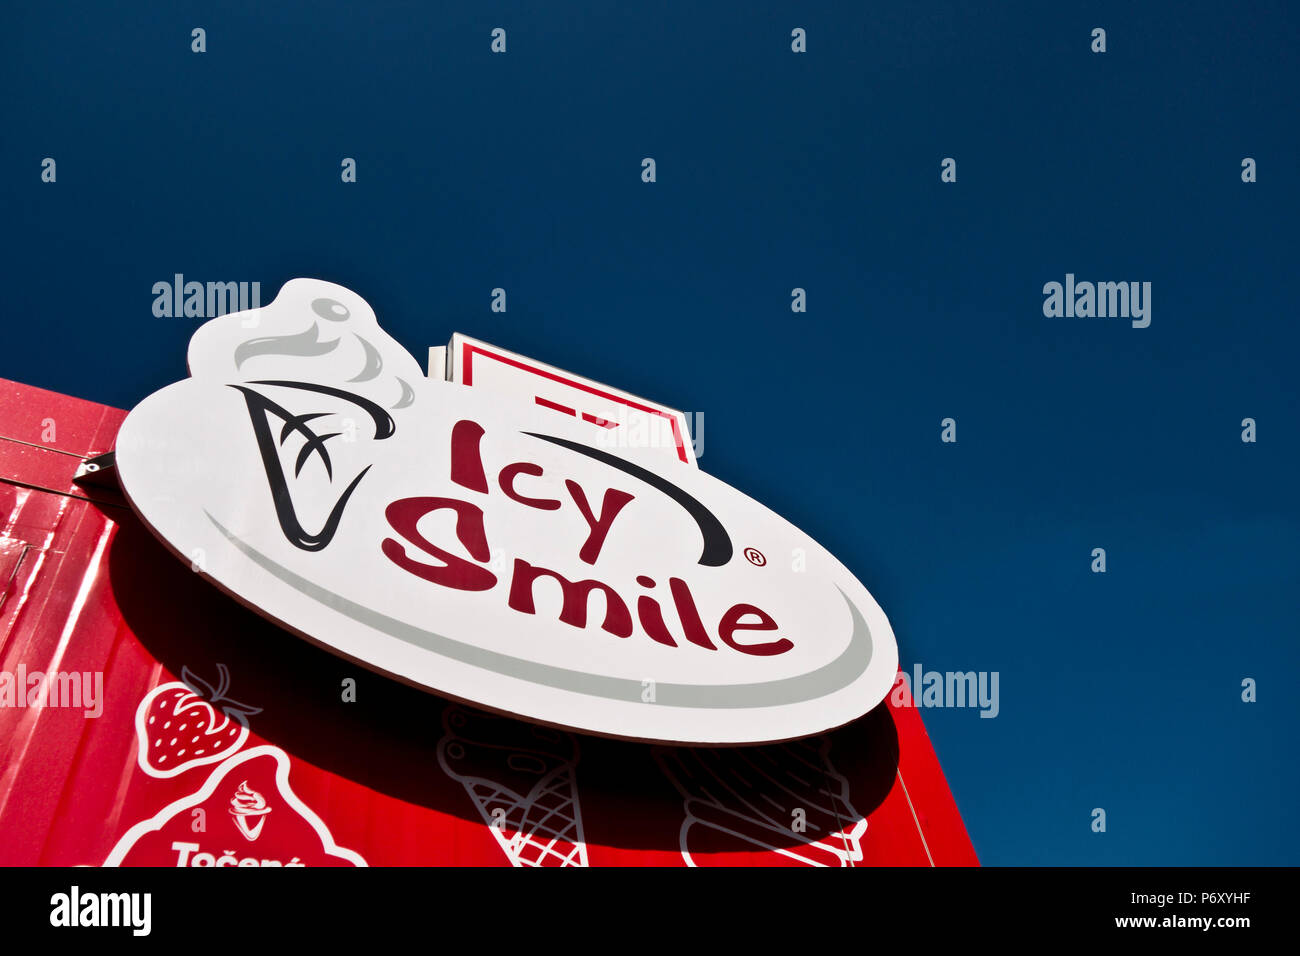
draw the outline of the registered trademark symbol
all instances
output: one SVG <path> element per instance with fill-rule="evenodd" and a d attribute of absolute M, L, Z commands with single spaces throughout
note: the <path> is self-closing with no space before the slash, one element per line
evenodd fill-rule
<path fill-rule="evenodd" d="M 756 566 L 761 567 L 766 564 L 766 559 L 762 552 L 755 548 L 751 547 L 745 549 L 743 553 L 746 559 Z"/>

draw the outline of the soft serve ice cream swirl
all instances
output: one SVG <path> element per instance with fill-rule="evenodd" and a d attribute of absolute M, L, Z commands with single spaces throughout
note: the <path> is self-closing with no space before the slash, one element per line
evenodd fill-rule
<path fill-rule="evenodd" d="M 237 827 L 243 836 L 250 841 L 256 840 L 260 835 L 265 816 L 271 810 L 264 796 L 248 786 L 247 781 L 242 781 L 231 799 L 229 811 Z"/>

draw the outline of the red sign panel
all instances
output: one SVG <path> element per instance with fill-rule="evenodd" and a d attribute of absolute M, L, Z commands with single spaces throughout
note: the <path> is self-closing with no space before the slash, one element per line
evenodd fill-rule
<path fill-rule="evenodd" d="M 916 709 L 896 704 L 897 693 L 854 724 L 805 741 L 760 747 L 700 748 L 639 745 L 578 735 L 490 715 L 374 675 L 283 631 L 221 594 L 153 539 L 111 487 L 73 484 L 82 459 L 110 450 L 124 412 L 0 380 L 0 864 L 220 866 L 483 865 L 970 865 L 977 860 Z"/>

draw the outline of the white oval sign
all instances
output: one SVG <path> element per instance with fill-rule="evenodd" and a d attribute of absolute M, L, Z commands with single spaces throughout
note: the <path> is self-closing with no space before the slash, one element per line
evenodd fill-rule
<path fill-rule="evenodd" d="M 862 716 L 886 696 L 896 676 L 898 651 L 887 619 L 866 589 L 833 557 L 795 527 L 740 492 L 697 469 L 630 449 L 604 449 L 580 423 L 473 388 L 425 378 L 413 359 L 379 328 L 367 303 L 346 288 L 297 278 L 268 307 L 215 319 L 197 330 L 189 349 L 190 377 L 153 394 L 131 412 L 118 434 L 117 465 L 123 489 L 137 513 L 174 552 L 241 602 L 315 643 L 393 677 L 488 709 L 570 729 L 638 740 L 703 744 L 766 743 L 818 733 Z"/>

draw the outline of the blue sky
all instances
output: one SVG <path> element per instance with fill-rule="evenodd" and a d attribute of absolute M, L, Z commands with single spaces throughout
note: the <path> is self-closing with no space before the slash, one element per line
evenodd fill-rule
<path fill-rule="evenodd" d="M 0 62 L 5 118 L 0 143 L 0 242 L 8 276 L 0 375 L 124 407 L 183 374 L 185 344 L 199 320 L 153 317 L 153 284 L 178 272 L 198 281 L 261 281 L 264 302 L 295 275 L 335 280 L 366 296 L 389 331 L 418 356 L 457 330 L 705 416 L 703 467 L 791 518 L 854 569 L 892 618 L 905 667 L 1000 672 L 1000 716 L 932 709 L 924 717 L 980 857 L 987 864 L 1296 864 L 1300 851 L 1294 806 L 1298 718 L 1295 595 L 1300 592 L 1295 303 L 1300 12 L 1285 3 L 1235 4 L 829 4 L 489 4 L 142 4 L 127 12 L 83 4 L 29 5 L 4 13 Z M 1082 280 L 1152 282 L 1152 323 L 1044 317 L 1042 286 L 1070 272 Z M 206 28 L 208 53 L 190 53 L 192 27 Z M 358 182 L 340 183 L 341 158 L 357 159 Z M 488 311 L 492 288 L 508 290 L 508 312 Z M 957 419 L 957 444 L 939 442 L 942 418 Z M 807 289 L 808 312 L 790 312 L 791 288 Z M 507 54 L 488 51 L 495 26 L 507 29 Z M 790 52 L 792 28 L 807 29 L 808 53 Z M 1107 29 L 1107 53 L 1090 53 L 1092 28 Z M 957 159 L 957 183 L 940 183 L 942 158 Z M 1241 182 L 1242 157 L 1257 159 L 1258 183 Z M 1258 442 L 1240 442 L 1242 418 L 1257 419 Z M 1107 573 L 1089 571 L 1094 547 L 1107 549 Z M 57 159 L 57 183 L 39 181 L 45 156 Z M 1089 829 L 1093 807 L 1107 809 L 1107 833 Z M 1258 680 L 1258 702 L 1240 701 L 1245 677 Z M 640 181 L 645 156 L 657 160 L 657 183 Z"/>

